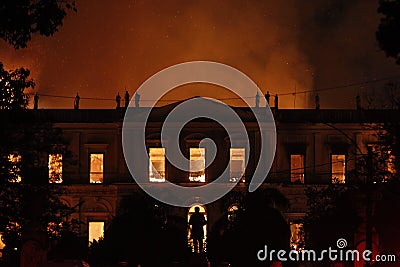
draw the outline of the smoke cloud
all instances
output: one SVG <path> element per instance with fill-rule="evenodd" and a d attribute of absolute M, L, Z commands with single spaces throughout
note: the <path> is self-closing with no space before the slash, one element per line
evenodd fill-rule
<path fill-rule="evenodd" d="M 295 90 L 299 92 L 400 74 L 399 68 L 378 49 L 374 35 L 379 19 L 376 9 L 378 5 L 377 1 L 314 0 L 308 1 L 270 1 L 252 0 L 196 1 L 192 0 L 144 1 L 121 0 L 117 2 L 88 0 L 77 2 L 78 13 L 69 13 L 60 32 L 49 38 L 36 36 L 27 49 L 15 51 L 5 43 L 0 43 L 0 58 L 8 68 L 23 66 L 29 68 L 37 84 L 35 90 L 42 94 L 75 96 L 78 91 L 82 99 L 81 108 L 112 108 L 116 106 L 113 100 L 118 92 L 123 95 L 126 89 L 132 94 L 147 78 L 166 67 L 191 60 L 209 60 L 231 65 L 248 75 L 264 93 L 278 94 L 290 93 L 280 97 L 280 108 L 308 108 L 313 106 L 314 93 L 291 95 Z M 358 88 L 320 92 L 321 108 L 353 108 L 355 95 L 370 88 Z M 235 97 L 224 89 L 202 84 L 179 87 L 165 96 L 166 100 L 176 100 L 198 95 L 220 98 Z M 41 97 L 39 107 L 52 108 L 72 108 L 74 99 Z M 105 98 L 110 100 L 85 100 L 84 97 Z M 241 101 L 229 100 L 226 104 L 241 105 Z M 248 92 L 248 97 L 254 97 L 256 92 Z"/>

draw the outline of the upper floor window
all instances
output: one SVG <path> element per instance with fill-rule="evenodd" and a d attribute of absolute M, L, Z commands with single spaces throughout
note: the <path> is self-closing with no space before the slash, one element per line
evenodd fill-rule
<path fill-rule="evenodd" d="M 305 170 L 304 165 L 304 155 L 300 154 L 293 154 L 291 155 L 290 156 L 290 162 L 291 178 L 291 182 L 294 183 L 304 183 Z"/>
<path fill-rule="evenodd" d="M 49 172 L 49 183 L 62 183 L 63 179 L 62 178 L 62 154 L 49 154 L 48 164 Z"/>
<path fill-rule="evenodd" d="M 346 156 L 343 154 L 332 154 L 331 157 L 331 161 L 332 179 L 332 183 L 345 183 L 346 167 Z"/>
<path fill-rule="evenodd" d="M 205 182 L 205 148 L 190 148 L 190 172 L 189 179 L 190 181 L 199 182 Z"/>
<path fill-rule="evenodd" d="M 90 155 L 90 174 L 89 172 L 90 183 L 103 183 L 104 173 L 103 169 L 104 165 L 104 154 L 100 154 L 92 153 Z"/>
<path fill-rule="evenodd" d="M 21 182 L 21 155 L 17 154 L 10 154 L 8 157 L 10 165 L 9 166 L 9 172 L 10 176 L 9 178 L 9 182 Z"/>
<path fill-rule="evenodd" d="M 165 148 L 149 148 L 149 181 L 152 182 L 165 182 Z"/>
<path fill-rule="evenodd" d="M 244 178 L 245 170 L 245 149 L 243 148 L 231 148 L 230 151 L 230 181 L 232 182 L 236 182 L 240 180 L 242 180 L 242 182 L 245 182 L 245 176 Z"/>

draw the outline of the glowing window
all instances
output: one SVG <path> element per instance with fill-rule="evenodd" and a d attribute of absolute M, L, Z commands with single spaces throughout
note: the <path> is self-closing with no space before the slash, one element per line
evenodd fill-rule
<path fill-rule="evenodd" d="M 97 241 L 101 240 L 104 236 L 104 224 L 106 223 L 97 221 L 95 222 L 89 222 L 89 244 L 95 241 Z"/>
<path fill-rule="evenodd" d="M 21 231 L 21 227 L 17 222 L 9 221 L 6 226 L 6 230 L 10 232 L 19 232 Z"/>
<path fill-rule="evenodd" d="M 346 159 L 345 155 L 333 154 L 332 156 L 331 154 L 331 158 L 332 178 L 332 183 L 345 183 L 346 161 L 345 163 Z"/>
<path fill-rule="evenodd" d="M 231 148 L 230 151 L 230 181 L 232 182 L 236 182 L 242 179 L 242 182 L 245 182 L 245 176 L 244 178 L 245 170 L 245 149 L 243 148 Z"/>
<path fill-rule="evenodd" d="M 198 207 L 199 207 L 200 211 L 199 209 L 200 214 L 203 214 L 206 221 L 207 221 L 207 213 L 205 207 L 201 205 L 194 205 L 189 208 L 189 210 L 187 219 L 187 223 L 189 223 L 190 219 L 190 218 L 195 212 L 195 208 Z M 191 249 L 193 253 L 195 248 L 193 241 L 193 239 L 191 239 L 191 227 L 188 227 L 188 245 Z M 207 237 L 207 225 L 204 225 L 203 228 L 204 235 L 203 242 L 203 251 L 206 251 L 207 241 L 206 243 Z"/>
<path fill-rule="evenodd" d="M 53 222 L 49 222 L 47 228 L 47 233 L 51 235 L 52 236 L 57 236 L 59 237 L 61 233 L 60 233 L 63 225 L 64 224 L 60 223 L 57 224 Z"/>
<path fill-rule="evenodd" d="M 9 178 L 9 182 L 21 182 L 21 155 L 17 154 L 10 154 L 8 157 L 10 163 L 9 170 L 10 177 Z"/>
<path fill-rule="evenodd" d="M 165 149 L 163 148 L 150 148 L 149 151 L 149 181 L 152 182 L 165 182 Z"/>
<path fill-rule="evenodd" d="M 49 154 L 48 169 L 49 167 L 49 183 L 62 183 L 62 154 Z"/>
<path fill-rule="evenodd" d="M 388 153 L 387 170 L 388 174 L 390 174 L 391 175 L 386 175 L 385 180 L 386 180 L 393 175 L 395 175 L 396 174 L 395 161 L 396 160 L 395 155 L 392 154 L 391 150 L 390 150 L 386 153 Z"/>
<path fill-rule="evenodd" d="M 228 209 L 228 221 L 232 223 L 236 221 L 238 213 L 239 209 L 238 205 L 234 204 L 235 205 L 231 205 Z"/>
<path fill-rule="evenodd" d="M 291 234 L 290 243 L 291 249 L 296 250 L 303 250 L 305 246 L 305 238 L 303 224 L 301 223 L 292 223 L 291 221 L 290 226 Z"/>
<path fill-rule="evenodd" d="M 300 154 L 294 154 L 290 155 L 291 177 L 291 182 L 294 183 L 304 183 L 304 155 Z"/>
<path fill-rule="evenodd" d="M 90 154 L 90 183 L 103 183 L 103 172 L 104 158 L 104 154 Z"/>
<path fill-rule="evenodd" d="M 0 258 L 4 257 L 3 256 L 3 252 L 2 252 L 5 246 L 5 244 L 3 242 L 2 238 L 2 234 L 0 234 Z"/>
<path fill-rule="evenodd" d="M 195 182 L 205 182 L 205 148 L 190 148 L 190 173 L 189 180 Z"/>

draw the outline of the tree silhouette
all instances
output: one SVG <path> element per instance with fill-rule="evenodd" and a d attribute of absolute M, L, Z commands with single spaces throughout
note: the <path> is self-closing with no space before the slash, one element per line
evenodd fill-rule
<path fill-rule="evenodd" d="M 62 25 L 63 20 L 69 10 L 76 11 L 75 0 L 56 0 L 52 1 L 44 0 L 22 0 L 18 1 L 10 0 L 3 0 L 0 5 L 0 38 L 8 43 L 16 49 L 27 47 L 28 43 L 34 34 L 39 34 L 45 36 L 50 36 L 57 32 Z M 12 109 L 25 108 L 28 104 L 28 95 L 24 94 L 25 89 L 34 87 L 33 79 L 29 79 L 30 71 L 24 68 L 20 68 L 10 71 L 5 69 L 2 62 L 0 60 L 0 109 Z"/>
<path fill-rule="evenodd" d="M 400 246 L 400 240 L 395 237 L 399 234 L 398 223 L 400 216 L 396 211 L 400 206 L 400 179 L 399 175 L 400 165 L 400 125 L 398 121 L 399 114 L 398 95 L 394 90 L 398 87 L 391 84 L 388 91 L 382 89 L 388 94 L 378 103 L 387 109 L 385 118 L 381 118 L 382 122 L 367 126 L 375 132 L 375 141 L 367 143 L 371 152 L 363 154 L 358 154 L 355 169 L 350 171 L 346 176 L 346 184 L 333 184 L 308 188 L 306 192 L 308 199 L 308 212 L 304 222 L 307 235 L 307 248 L 323 249 L 330 246 L 335 246 L 334 242 L 339 238 L 345 238 L 349 243 L 349 248 L 355 249 L 356 244 L 352 240 L 357 229 L 367 232 L 362 242 L 379 241 L 379 254 L 395 254 Z M 396 266 L 388 263 L 384 266 Z M 371 233 L 377 232 L 376 238 Z"/>
<path fill-rule="evenodd" d="M 11 0 L 3 0 L 0 5 L 0 39 L 4 40 L 17 49 L 27 47 L 27 43 L 32 39 L 32 35 L 38 33 L 45 36 L 51 36 L 62 26 L 62 22 L 67 13 L 68 10 L 72 10 L 76 11 L 75 2 L 74 0 L 56 0 L 52 1 L 44 0 L 21 0 L 17 1 Z"/>
<path fill-rule="evenodd" d="M 384 254 L 397 253 L 400 246 L 400 240 L 394 237 L 399 235 L 398 223 L 400 216 L 396 211 L 400 206 L 400 124 L 398 121 L 398 115 L 393 118 L 388 120 L 380 126 L 377 132 L 377 142 L 373 146 L 373 152 L 372 156 L 373 160 L 372 168 L 374 187 L 374 201 L 375 211 L 372 218 L 372 222 L 379 236 L 380 246 Z M 391 267 L 396 265 L 387 265 Z"/>
<path fill-rule="evenodd" d="M 380 21 L 377 32 L 376 33 L 376 37 L 380 47 L 385 53 L 387 57 L 391 57 L 395 59 L 397 64 L 400 64 L 400 0 L 380 0 L 379 3 L 378 13 L 382 14 L 383 16 Z"/>
<path fill-rule="evenodd" d="M 165 205 L 157 202 L 142 193 L 135 193 L 135 195 L 125 197 L 121 202 L 118 209 L 117 214 L 104 234 L 104 239 L 93 243 L 90 248 L 89 257 L 89 262 L 95 266 L 100 266 L 105 263 L 114 264 L 121 261 L 125 261 L 134 266 L 140 265 L 143 266 L 166 266 L 174 261 L 182 261 L 187 255 L 186 223 L 185 219 L 175 216 L 166 216 Z"/>
<path fill-rule="evenodd" d="M 42 118 L 34 114 L 25 112 L 29 98 L 24 90 L 34 87 L 34 82 L 29 77 L 30 73 L 28 69 L 23 68 L 7 71 L 0 61 L 0 158 L 0 232 L 6 247 L 3 255 L 7 261 L 6 266 L 16 266 L 18 260 L 13 261 L 16 252 L 21 251 L 22 244 L 29 239 L 34 239 L 39 243 L 43 251 L 49 247 L 49 242 L 54 238 L 58 238 L 66 232 L 70 232 L 71 224 L 63 220 L 73 211 L 63 204 L 57 196 L 61 193 L 59 188 L 51 187 L 48 183 L 49 177 L 47 163 L 49 153 L 65 153 L 65 146 L 58 147 L 61 143 L 61 134 Z M 6 0 L 0 2 L 0 38 L 8 43 L 16 49 L 27 47 L 28 43 L 34 34 L 49 36 L 57 32 L 68 10 L 75 10 L 75 1 L 63 0 L 50 1 L 46 0 Z"/>
<path fill-rule="evenodd" d="M 5 70 L 3 65 L 0 61 L 0 109 L 21 109 L 26 108 L 28 104 L 29 96 L 24 93 L 25 89 L 32 88 L 35 86 L 33 80 L 29 78 L 30 71 L 24 68 L 21 68 L 10 71 Z"/>
<path fill-rule="evenodd" d="M 63 194 L 65 190 L 54 184 L 49 184 L 48 154 L 63 154 L 63 164 L 68 164 L 70 154 L 67 148 L 67 144 L 63 139 L 60 130 L 52 127 L 46 118 L 38 118 L 37 114 L 28 112 L 20 107 L 21 109 L 15 109 L 2 110 L 0 114 L 0 122 L 2 126 L 0 132 L 0 232 L 3 240 L 6 245 L 4 256 L 9 256 L 15 253 L 14 247 L 19 252 L 26 238 L 31 238 L 39 234 L 43 237 L 42 248 L 49 248 L 52 241 L 60 238 L 65 234 L 75 232 L 77 222 L 65 220 L 75 210 L 67 206 L 60 200 L 59 195 Z M 17 157 L 18 161 L 10 160 Z"/>
<path fill-rule="evenodd" d="M 273 249 L 277 251 L 281 249 L 287 251 L 290 246 L 290 231 L 289 226 L 279 210 L 274 207 L 280 206 L 283 210 L 288 207 L 288 201 L 277 189 L 258 189 L 257 191 L 247 194 L 240 205 L 235 221 L 233 225 L 229 221 L 226 212 L 215 225 L 208 237 L 208 253 L 212 262 L 218 263 L 224 261 L 230 262 L 234 266 L 267 266 L 265 262 L 262 262 L 257 259 L 257 252 L 262 249 L 267 245 L 270 252 Z"/>
<path fill-rule="evenodd" d="M 308 187 L 306 190 L 308 211 L 304 220 L 304 224 L 307 235 L 306 245 L 307 249 L 311 248 L 319 251 L 327 248 L 336 246 L 335 243 L 339 238 L 343 238 L 352 243 L 355 230 L 360 226 L 362 220 L 357 214 L 353 196 L 357 195 L 357 191 L 353 187 L 340 184 L 332 184 L 320 187 Z"/>

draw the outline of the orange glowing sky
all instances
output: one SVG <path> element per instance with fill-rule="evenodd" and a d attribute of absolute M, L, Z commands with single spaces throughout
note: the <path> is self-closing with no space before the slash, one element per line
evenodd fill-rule
<path fill-rule="evenodd" d="M 228 64 L 247 74 L 260 88 L 264 93 L 268 90 L 271 94 L 310 90 L 400 75 L 400 68 L 380 51 L 374 37 L 379 20 L 376 12 L 378 1 L 314 0 L 273 1 L 251 0 L 196 1 L 192 0 L 144 1 L 121 0 L 114 1 L 77 0 L 78 12 L 68 14 L 60 31 L 50 38 L 36 36 L 26 49 L 16 51 L 5 43 L 0 41 L 0 59 L 9 69 L 21 66 L 29 68 L 36 83 L 35 91 L 40 94 L 59 95 L 73 97 L 78 91 L 82 98 L 81 108 L 114 108 L 117 91 L 123 96 L 125 86 L 132 94 L 148 78 L 164 68 L 178 63 L 195 60 L 209 60 Z M 367 86 L 358 86 L 320 93 L 321 108 L 346 108 L 355 107 L 355 94 L 381 88 L 382 83 L 374 83 Z M 164 97 L 168 100 L 182 99 L 197 95 L 221 98 L 234 96 L 219 88 L 197 85 L 180 87 Z M 280 97 L 280 108 L 303 108 L 312 107 L 314 94 L 308 94 L 288 95 Z M 73 99 L 45 97 L 41 96 L 39 108 L 73 108 Z M 111 100 L 85 100 L 84 97 L 105 98 Z M 240 105 L 239 101 L 229 100 L 227 104 Z M 255 92 L 247 92 L 248 97 L 254 97 Z"/>

